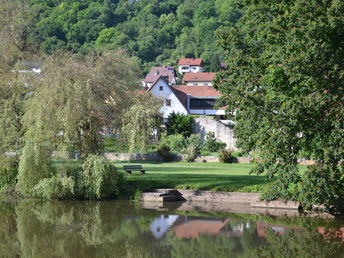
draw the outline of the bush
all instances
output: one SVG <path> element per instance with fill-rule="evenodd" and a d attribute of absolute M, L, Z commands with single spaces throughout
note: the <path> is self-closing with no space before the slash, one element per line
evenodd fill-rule
<path fill-rule="evenodd" d="M 68 177 L 55 176 L 51 178 L 47 178 L 39 181 L 39 183 L 33 188 L 32 193 L 34 197 L 44 199 L 50 199 L 48 200 L 55 199 L 72 199 L 74 196 L 74 189 L 75 183 L 73 179 L 74 178 Z"/>
<path fill-rule="evenodd" d="M 206 135 L 206 139 L 203 146 L 202 151 L 209 152 L 217 152 L 220 150 L 225 148 L 226 146 L 226 144 L 222 142 L 217 141 L 217 140 L 215 137 L 215 136 L 214 132 L 208 132 Z"/>
<path fill-rule="evenodd" d="M 102 157 L 94 155 L 89 155 L 84 162 L 83 167 L 83 172 L 81 176 L 78 188 L 82 191 L 79 194 L 82 198 L 87 199 L 91 199 L 96 200 L 108 198 L 113 198 L 118 196 L 120 191 L 121 186 L 123 182 L 123 175 L 117 171 L 110 161 Z"/>
<path fill-rule="evenodd" d="M 193 119 L 191 116 L 178 113 L 173 113 L 169 115 L 168 120 L 166 124 L 167 134 L 170 135 L 177 134 L 181 134 L 185 137 L 189 137 L 191 134 L 193 130 Z"/>
<path fill-rule="evenodd" d="M 173 156 L 171 152 L 170 151 L 170 147 L 165 144 L 161 144 L 163 145 L 160 145 L 158 150 L 157 152 L 159 156 L 163 158 L 164 161 L 168 162 L 173 160 Z"/>
<path fill-rule="evenodd" d="M 185 154 L 186 152 L 185 160 L 188 162 L 193 162 L 195 159 L 197 155 L 196 152 L 195 146 L 191 145 L 188 146 L 188 147 L 184 149 Z"/>
<path fill-rule="evenodd" d="M 189 138 L 188 136 L 186 143 L 187 141 L 187 145 L 192 146 L 194 146 L 195 150 L 195 151 L 197 155 L 201 153 L 200 152 L 202 147 L 202 142 L 200 134 L 192 134 L 192 136 L 191 134 Z"/>
<path fill-rule="evenodd" d="M 7 187 L 15 184 L 16 182 L 16 178 L 18 173 L 18 169 L 16 159 L 11 157 L 6 157 L 4 156 L 0 158 L 0 189 L 4 187 Z"/>
<path fill-rule="evenodd" d="M 183 135 L 179 134 L 174 134 L 176 135 L 169 135 L 168 138 L 169 146 L 171 151 L 175 153 L 180 153 L 186 146 L 186 141 Z"/>
<path fill-rule="evenodd" d="M 230 151 L 232 150 L 222 149 L 219 154 L 219 161 L 223 163 L 234 163 L 236 161 L 235 157 L 232 156 L 232 151 Z"/>

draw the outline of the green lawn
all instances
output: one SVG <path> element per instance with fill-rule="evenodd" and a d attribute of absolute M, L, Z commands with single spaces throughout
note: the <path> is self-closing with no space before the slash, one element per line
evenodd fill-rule
<path fill-rule="evenodd" d="M 140 175 L 139 172 L 133 172 L 133 174 L 126 177 L 127 184 L 129 190 L 134 188 L 140 191 L 147 191 L 156 188 L 169 188 L 192 189 L 204 190 L 225 191 L 259 192 L 265 187 L 268 181 L 265 176 L 250 175 L 249 172 L 252 167 L 252 164 L 234 164 L 212 163 L 196 163 L 174 162 L 163 163 L 153 162 L 132 162 L 128 163 L 115 163 L 115 166 L 121 171 L 123 171 L 123 165 L 141 164 L 146 171 L 146 175 Z"/>

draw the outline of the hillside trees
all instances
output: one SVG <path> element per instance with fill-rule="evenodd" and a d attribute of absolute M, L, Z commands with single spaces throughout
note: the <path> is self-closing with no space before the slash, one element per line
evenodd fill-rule
<path fill-rule="evenodd" d="M 218 65 L 222 58 L 221 48 L 216 44 L 214 31 L 229 21 L 235 22 L 241 14 L 234 4 L 234 0 L 219 1 L 215 0 L 174 0 L 160 1 L 156 0 L 134 1 L 122 0 L 118 1 L 88 0 L 78 1 L 74 0 L 70 1 L 58 0 L 51 1 L 33 0 L 30 4 L 33 19 L 31 24 L 32 30 L 29 35 L 41 51 L 51 54 L 59 50 L 66 50 L 83 54 L 90 53 L 96 50 L 105 50 L 121 48 L 126 50 L 130 55 L 139 57 L 145 69 L 148 70 L 152 65 L 161 64 L 175 64 L 181 56 L 192 57 L 202 57 L 208 70 L 214 71 L 218 69 Z"/>
<path fill-rule="evenodd" d="M 259 163 L 255 170 L 258 174 L 266 172 L 269 177 L 278 178 L 264 197 L 271 199 L 279 197 L 300 200 L 307 208 L 314 204 L 324 204 L 329 208 L 342 209 L 344 201 L 344 174 L 342 161 L 344 157 L 344 79 L 344 16 L 344 2 L 334 0 L 328 1 L 282 0 L 280 1 L 242 1 L 244 15 L 239 22 L 219 31 L 219 40 L 224 49 L 228 70 L 220 74 L 217 78 L 215 87 L 224 95 L 224 100 L 228 106 L 228 110 L 233 112 L 236 123 L 235 129 L 239 147 L 246 152 L 259 151 Z M 315 159 L 316 164 L 309 167 L 306 173 L 302 175 L 296 162 L 299 157 Z"/>

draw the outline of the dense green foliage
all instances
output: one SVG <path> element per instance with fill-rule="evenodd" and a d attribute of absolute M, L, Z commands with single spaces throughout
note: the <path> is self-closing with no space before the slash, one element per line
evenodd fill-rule
<path fill-rule="evenodd" d="M 186 137 L 190 136 L 193 130 L 193 120 L 192 116 L 179 113 L 174 113 L 174 112 L 169 115 L 167 122 L 166 121 L 167 134 L 171 135 L 172 134 L 180 134 Z"/>
<path fill-rule="evenodd" d="M 54 168 L 50 171 L 56 171 L 53 175 L 43 179 L 34 185 L 32 190 L 26 194 L 43 199 L 56 199 L 60 200 L 65 199 L 98 200 L 112 198 L 110 199 L 117 198 L 123 185 L 123 174 L 118 172 L 111 162 L 104 158 L 94 155 L 89 155 L 82 164 L 69 164 L 65 161 L 59 165 L 54 164 Z"/>
<path fill-rule="evenodd" d="M 266 172 L 271 178 L 277 175 L 278 179 L 272 187 L 274 197 L 293 198 L 304 202 L 307 206 L 321 203 L 339 210 L 343 208 L 343 181 L 344 169 L 342 161 L 344 157 L 344 80 L 344 50 L 344 2 L 335 0 L 324 1 L 320 0 L 272 1 L 242 1 L 243 15 L 238 22 L 219 31 L 220 42 L 225 51 L 225 57 L 228 69 L 217 76 L 216 87 L 224 95 L 223 99 L 236 122 L 235 127 L 238 146 L 246 152 L 255 151 L 259 154 L 258 164 L 255 171 L 259 173 Z M 316 168 L 311 167 L 304 176 L 300 173 L 296 162 L 298 157 L 307 157 L 316 160 Z M 303 193 L 303 184 L 313 191 Z"/>
<path fill-rule="evenodd" d="M 223 163 L 234 163 L 236 159 L 232 156 L 232 151 L 230 150 L 222 149 L 219 154 L 219 161 Z"/>
<path fill-rule="evenodd" d="M 217 140 L 215 136 L 215 133 L 211 132 L 209 132 L 206 134 L 206 138 L 202 147 L 202 151 L 207 152 L 217 152 L 220 150 L 225 148 L 226 146 L 226 144 Z"/>
<path fill-rule="evenodd" d="M 74 51 L 82 54 L 97 50 L 122 48 L 127 50 L 130 54 L 138 57 L 148 70 L 152 64 L 175 64 L 179 58 L 184 56 L 193 57 L 201 57 L 205 60 L 206 66 L 210 70 L 216 70 L 222 57 L 222 50 L 216 45 L 214 31 L 225 22 L 238 20 L 239 13 L 234 7 L 232 0 L 169 0 L 165 1 L 151 0 L 130 1 L 126 0 L 95 0 L 72 1 L 58 0 L 32 0 L 30 4 L 32 15 L 31 29 L 28 36 L 32 44 L 44 52 L 52 53 L 58 50 Z"/>
<path fill-rule="evenodd" d="M 83 171 L 79 183 L 79 187 L 82 196 L 86 199 L 95 199 L 97 200 L 101 199 L 118 197 L 123 178 L 123 174 L 119 173 L 109 160 L 94 155 L 90 155 L 83 164 Z"/>

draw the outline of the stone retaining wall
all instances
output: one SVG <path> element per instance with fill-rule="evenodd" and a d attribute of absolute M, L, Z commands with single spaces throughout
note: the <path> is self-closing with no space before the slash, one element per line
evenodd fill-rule
<path fill-rule="evenodd" d="M 198 134 L 199 133 L 200 134 L 202 139 L 205 140 L 206 136 L 206 133 L 211 132 L 215 134 L 216 139 L 227 144 L 226 148 L 229 149 L 234 150 L 238 150 L 235 146 L 236 139 L 234 137 L 234 131 L 232 128 L 225 124 L 220 121 L 214 119 L 213 117 L 206 116 L 204 117 L 196 117 L 193 119 L 194 127 L 194 133 Z"/>
<path fill-rule="evenodd" d="M 102 154 L 108 159 L 114 161 L 154 161 L 158 162 L 163 161 L 161 157 L 156 153 L 106 153 Z M 219 157 L 215 156 L 197 156 L 195 160 L 195 162 L 219 162 Z M 253 159 L 254 158 L 248 157 L 237 157 L 235 163 L 251 163 Z M 299 159 L 298 161 L 300 165 L 313 165 L 315 162 L 312 160 Z M 186 155 L 184 154 L 174 154 L 173 157 L 174 155 L 173 161 L 181 161 L 185 160 Z"/>

